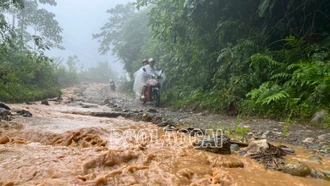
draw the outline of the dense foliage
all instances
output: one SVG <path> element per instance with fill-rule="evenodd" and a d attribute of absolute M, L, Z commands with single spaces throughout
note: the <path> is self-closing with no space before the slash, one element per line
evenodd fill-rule
<path fill-rule="evenodd" d="M 16 102 L 36 100 L 51 96 L 56 96 L 58 92 L 58 88 L 54 79 L 55 74 L 54 71 L 54 66 L 51 60 L 45 56 L 41 54 L 31 52 L 24 48 L 23 50 L 15 48 L 9 47 L 9 41 L 1 43 L 3 44 L 0 47 L 2 52 L 0 54 L 0 101 Z"/>
<path fill-rule="evenodd" d="M 130 73 L 134 73 L 134 68 L 131 68 L 135 61 L 141 61 L 145 56 L 157 59 L 156 65 L 166 71 L 168 79 L 163 97 L 167 103 L 180 106 L 187 104 L 192 104 L 200 108 L 205 108 L 215 111 L 226 111 L 231 103 L 236 102 L 239 106 L 241 113 L 250 114 L 259 114 L 276 118 L 287 117 L 290 113 L 297 117 L 310 117 L 317 109 L 329 109 L 329 60 L 330 2 L 325 0 L 177 0 L 138 0 L 133 4 L 142 11 L 132 12 L 122 23 L 118 33 L 121 37 L 115 37 L 111 31 L 103 32 L 104 36 L 121 39 L 113 43 L 111 39 L 100 40 L 108 47 L 112 46 L 115 52 L 125 65 Z M 114 17 L 116 11 L 121 9 L 118 7 L 108 12 Z M 134 40 L 130 39 L 123 33 L 135 34 Z M 107 25 L 118 23 L 110 19 Z M 132 26 L 126 26 L 131 22 L 140 24 Z M 149 21 L 145 22 L 146 11 Z M 140 31 L 148 26 L 148 31 Z"/>
<path fill-rule="evenodd" d="M 19 102 L 40 100 L 46 98 L 58 96 L 59 88 L 66 84 L 61 84 L 61 79 L 64 74 L 68 74 L 68 70 L 63 68 L 63 66 L 48 57 L 44 55 L 45 50 L 55 47 L 61 48 L 60 44 L 62 40 L 60 34 L 62 30 L 54 19 L 54 15 L 44 9 L 38 9 L 38 3 L 56 5 L 55 0 L 42 0 L 38 1 L 32 0 L 17 0 L 15 1 L 0 1 L 0 7 L 1 11 L 0 16 L 0 101 L 7 102 Z M 5 14 L 13 16 L 13 22 L 7 23 Z M 26 31 L 26 30 L 32 27 L 35 29 L 35 36 Z"/>
<path fill-rule="evenodd" d="M 62 41 L 61 33 L 62 29 L 55 19 L 55 15 L 45 9 L 39 7 L 40 4 L 47 4 L 52 6 L 56 6 L 56 0 L 18 0 L 14 1 L 0 1 L 0 7 L 1 11 L 0 16 L 0 102 L 13 102 L 34 101 L 52 97 L 58 96 L 60 88 L 74 85 L 82 81 L 108 83 L 110 78 L 115 80 L 119 76 L 109 66 L 107 62 L 98 62 L 96 67 L 84 70 L 77 56 L 69 56 L 67 60 L 60 58 L 50 58 L 45 55 L 45 51 L 55 47 L 63 49 L 61 45 Z M 11 22 L 7 22 L 8 16 L 12 17 Z M 134 6 L 130 6 L 130 10 L 134 10 Z"/>

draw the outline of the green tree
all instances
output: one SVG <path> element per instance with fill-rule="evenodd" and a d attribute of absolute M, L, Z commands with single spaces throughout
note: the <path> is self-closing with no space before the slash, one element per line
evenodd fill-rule
<path fill-rule="evenodd" d="M 43 9 L 38 9 L 38 3 L 46 3 L 52 5 L 57 5 L 54 0 L 27 1 L 19 0 L 13 1 L 0 1 L 0 8 L 1 9 L 0 16 L 0 95 L 1 101 L 15 102 L 30 101 L 38 100 L 50 97 L 54 97 L 58 95 L 59 85 L 57 79 L 61 74 L 57 73 L 58 64 L 53 62 L 53 60 L 44 55 L 44 51 L 55 46 L 61 42 L 61 38 L 59 34 L 61 31 L 57 23 L 54 19 L 54 15 Z M 39 33 L 25 38 L 26 39 L 33 39 L 36 45 L 35 51 L 32 47 L 28 45 L 22 45 L 22 33 L 26 36 L 28 32 L 21 32 L 30 26 L 35 26 L 38 30 Z M 14 24 L 10 25 L 6 21 L 4 13 L 8 13 L 17 14 L 18 21 L 21 27 L 14 29 Z"/>
<path fill-rule="evenodd" d="M 21 33 L 22 41 L 19 42 L 27 43 L 28 41 L 38 39 L 38 41 L 33 41 L 43 45 L 46 49 L 56 47 L 62 49 L 64 48 L 61 46 L 62 40 L 61 34 L 63 29 L 61 28 L 59 24 L 55 19 L 55 14 L 52 13 L 43 8 L 39 8 L 39 4 L 45 4 L 53 6 L 56 6 L 56 0 L 22 0 L 24 7 L 19 11 L 12 11 L 15 15 L 18 20 L 18 26 L 17 30 Z M 29 27 L 34 29 L 36 33 L 32 34 L 26 31 Z"/>
<path fill-rule="evenodd" d="M 145 46 L 149 36 L 149 29 L 147 25 L 148 21 L 148 9 L 138 12 L 137 13 L 134 6 L 130 3 L 124 5 L 118 5 L 114 8 L 106 11 L 111 15 L 108 21 L 101 29 L 101 33 L 92 35 L 94 39 L 99 39 L 100 45 L 99 52 L 103 54 L 107 53 L 112 46 L 112 53 L 118 57 L 120 61 L 124 64 L 124 69 L 132 75 L 134 71 L 141 64 L 140 61 L 147 57 L 142 56 L 143 51 L 143 47 Z"/>

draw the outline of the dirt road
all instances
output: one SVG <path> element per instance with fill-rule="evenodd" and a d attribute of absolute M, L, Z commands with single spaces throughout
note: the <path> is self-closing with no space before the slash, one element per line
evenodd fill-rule
<path fill-rule="evenodd" d="M 188 108 L 184 110 L 174 110 L 166 108 L 155 109 L 150 106 L 142 106 L 139 101 L 127 97 L 121 93 L 110 91 L 107 85 L 90 84 L 63 90 L 61 101 L 52 101 L 48 100 L 48 104 L 39 102 L 28 104 L 10 104 L 14 119 L 10 121 L 2 121 L 0 127 L 0 185 L 289 185 L 329 185 L 329 181 L 307 177 L 297 177 L 277 171 L 268 170 L 262 165 L 253 160 L 238 155 L 233 151 L 231 155 L 222 155 L 195 149 L 193 145 L 198 138 L 164 130 L 153 123 L 165 122 L 183 127 L 217 128 L 223 130 L 228 129 L 233 130 L 238 127 L 250 128 L 249 137 L 265 137 L 272 141 L 278 141 L 282 135 L 283 128 L 285 123 L 267 120 L 239 120 L 226 116 L 193 111 Z M 286 160 L 296 159 L 303 162 L 313 169 L 323 173 L 330 172 L 330 161 L 328 157 L 327 139 L 319 139 L 320 135 L 330 133 L 329 131 L 322 130 L 305 126 L 291 125 L 289 131 L 283 139 L 292 144 L 307 146 L 308 150 L 294 146 L 297 155 L 287 155 Z M 33 117 L 21 117 L 19 113 L 23 110 L 31 112 Z M 311 160 L 310 156 L 320 156 L 318 161 Z M 303 142 L 307 137 L 314 138 L 311 142 Z"/>

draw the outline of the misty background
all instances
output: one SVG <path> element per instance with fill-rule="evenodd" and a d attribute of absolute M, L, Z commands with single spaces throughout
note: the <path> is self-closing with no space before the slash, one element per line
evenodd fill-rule
<path fill-rule="evenodd" d="M 97 62 L 102 61 L 102 62 L 107 61 L 110 67 L 120 75 L 127 73 L 123 69 L 123 64 L 118 61 L 116 57 L 111 55 L 111 50 L 105 55 L 100 55 L 98 52 L 99 45 L 96 39 L 92 40 L 92 34 L 100 33 L 100 29 L 106 22 L 110 15 L 106 13 L 106 10 L 113 8 L 118 4 L 125 4 L 132 1 L 130 0 L 57 0 L 57 6 L 41 5 L 41 6 L 56 15 L 55 19 L 58 21 L 60 26 L 63 30 L 61 34 L 63 38 L 62 46 L 64 46 L 65 50 L 54 48 L 46 52 L 46 55 L 53 57 L 57 57 L 59 56 L 66 60 L 68 56 L 72 56 L 74 55 L 78 56 L 80 62 L 85 69 L 95 66 Z"/>

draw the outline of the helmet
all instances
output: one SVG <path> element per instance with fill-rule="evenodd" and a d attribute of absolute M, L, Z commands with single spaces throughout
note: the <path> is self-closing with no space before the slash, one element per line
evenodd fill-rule
<path fill-rule="evenodd" d="M 144 62 L 148 63 L 148 59 L 143 59 L 142 63 L 146 63 Z"/>
<path fill-rule="evenodd" d="M 150 64 L 150 62 L 154 62 L 156 61 L 152 58 L 151 58 L 148 60 Z"/>

